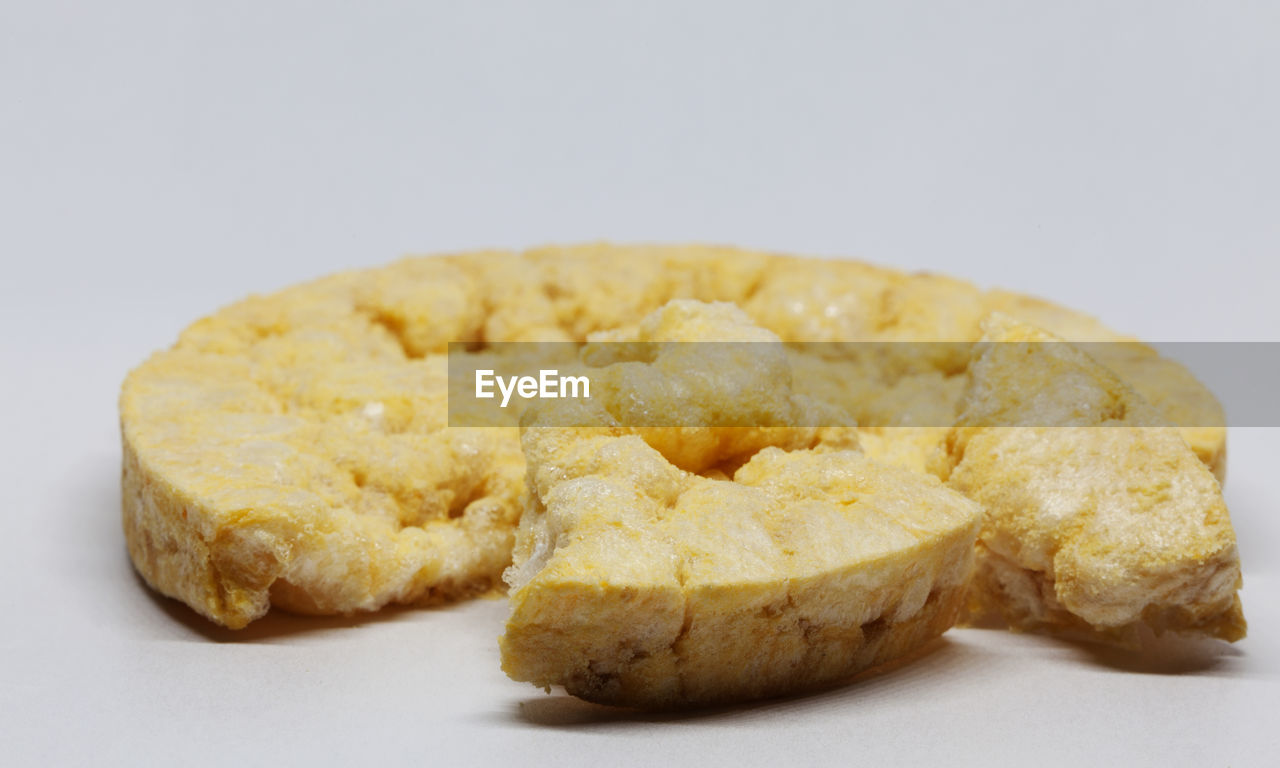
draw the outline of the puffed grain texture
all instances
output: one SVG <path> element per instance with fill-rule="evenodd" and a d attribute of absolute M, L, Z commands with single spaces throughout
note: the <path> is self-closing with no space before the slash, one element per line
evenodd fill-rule
<path fill-rule="evenodd" d="M 1158 634 L 1172 630 L 1235 640 L 1244 635 L 1245 625 L 1237 592 L 1242 580 L 1236 542 L 1219 483 L 1176 430 L 1162 425 L 1161 415 L 1125 384 L 1083 352 L 1049 334 L 999 314 L 987 320 L 985 342 L 977 351 L 959 425 L 947 438 L 951 466 L 947 483 L 984 506 L 985 517 L 978 545 L 978 570 L 971 590 L 974 613 L 998 613 L 1016 628 L 1082 631 L 1122 645 L 1136 645 L 1143 624 Z"/>
<path fill-rule="evenodd" d="M 667 428 L 541 428 L 536 412 L 522 435 L 529 470 L 530 504 L 522 520 L 511 570 L 511 614 L 500 642 L 504 668 L 511 677 L 541 686 L 562 685 L 575 696 L 603 703 L 661 709 L 729 702 L 799 691 L 833 682 L 913 650 L 948 629 L 959 613 L 979 519 L 977 505 L 942 487 L 936 479 L 872 461 L 855 449 L 853 430 L 774 427 L 761 429 L 715 427 L 710 413 L 733 422 L 745 411 L 768 407 L 783 422 L 811 404 L 790 390 L 785 354 L 779 349 L 735 361 L 714 361 L 740 397 L 724 402 L 713 386 L 691 397 L 677 370 L 662 379 L 667 392 L 645 390 L 649 380 L 628 362 L 610 366 L 626 376 L 600 376 L 603 387 L 620 390 L 597 407 L 682 395 L 665 406 L 696 409 L 709 426 L 681 428 L 678 441 Z M 676 302 L 641 322 L 636 337 L 662 340 L 761 339 L 744 314 L 731 307 Z M 751 458 L 728 474 L 724 468 L 744 453 Z M 732 412 L 702 408 L 719 403 Z"/>
<path fill-rule="evenodd" d="M 934 275 L 916 275 L 854 262 L 812 260 L 722 247 L 590 244 L 409 259 L 377 269 L 346 273 L 236 303 L 190 325 L 172 348 L 155 354 L 127 377 L 121 392 L 123 528 L 132 561 L 149 584 L 226 627 L 242 627 L 274 606 L 320 614 L 375 610 L 384 605 L 452 599 L 488 589 L 508 565 L 524 487 L 525 464 L 515 429 L 448 427 L 446 345 L 457 340 L 482 351 L 488 342 L 543 340 L 583 342 L 593 334 L 625 333 L 643 317 L 673 299 L 734 303 L 767 330 L 787 341 L 976 341 L 979 320 L 994 304 L 1112 339 L 1098 323 L 1060 307 Z M 941 421 L 952 418 L 967 356 L 944 348 L 937 355 L 895 357 L 868 371 L 864 361 L 828 361 L 827 374 L 796 378 L 796 394 L 837 408 L 858 422 L 915 413 L 898 427 L 866 431 L 865 446 L 876 455 L 919 471 L 937 451 Z M 1218 404 L 1193 378 L 1165 376 L 1162 357 L 1140 356 L 1136 363 L 1113 362 L 1122 379 L 1133 370 L 1136 388 L 1180 423 L 1197 423 Z M 1192 441 L 1203 461 L 1220 470 L 1226 441 L 1220 429 L 1208 428 Z"/>

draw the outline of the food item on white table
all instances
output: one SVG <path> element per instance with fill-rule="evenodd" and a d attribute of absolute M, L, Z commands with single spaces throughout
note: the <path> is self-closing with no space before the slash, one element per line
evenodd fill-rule
<path fill-rule="evenodd" d="M 716 482 L 764 498 L 780 511 L 792 504 L 778 477 L 858 470 L 873 500 L 914 493 L 924 508 L 951 496 L 927 479 L 947 462 L 945 438 L 955 418 L 981 321 L 994 309 L 1039 324 L 1070 340 L 1124 340 L 1092 319 L 1056 305 L 939 276 L 911 274 L 855 262 L 808 259 L 728 248 L 592 245 L 408 259 L 382 268 L 340 274 L 229 306 L 193 325 L 128 376 L 121 394 L 124 529 L 132 561 L 149 584 L 224 626 L 243 627 L 273 607 L 324 615 L 376 610 L 385 605 L 456 599 L 493 588 L 509 564 L 526 488 L 526 460 L 516 428 L 450 426 L 448 405 L 449 342 L 463 342 L 462 356 L 496 355 L 501 342 L 566 341 L 572 357 L 590 335 L 624 340 L 644 317 L 674 300 L 731 303 L 757 327 L 786 341 L 793 396 L 817 409 L 738 444 L 733 459 L 717 467 L 698 463 L 732 446 L 693 427 L 663 444 L 642 443 L 693 488 Z M 1137 343 L 1101 347 L 1097 359 L 1134 389 L 1185 437 L 1203 464 L 1222 474 L 1225 440 L 1219 404 L 1186 370 Z M 803 345 L 846 341 L 888 342 L 876 354 Z M 1232 620 L 1218 625 L 1166 619 L 1166 623 L 1233 637 Z M 870 473 L 867 457 L 899 466 L 901 473 Z M 824 432 L 820 407 L 842 412 Z M 640 452 L 633 435 L 610 438 Z"/>

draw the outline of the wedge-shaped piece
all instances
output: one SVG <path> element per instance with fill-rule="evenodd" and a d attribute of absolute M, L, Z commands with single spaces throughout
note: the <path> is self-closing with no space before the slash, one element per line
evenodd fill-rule
<path fill-rule="evenodd" d="M 1121 644 L 1136 644 L 1143 623 L 1158 633 L 1168 630 L 1191 631 L 1231 640 L 1244 636 L 1245 626 L 1237 593 L 1241 578 L 1235 538 L 1217 480 L 1174 428 L 1163 426 L 1157 411 L 1111 372 L 1072 345 L 998 313 L 986 321 L 984 343 L 976 348 L 958 427 L 948 436 L 949 484 L 985 507 L 972 605 L 980 613 L 1000 613 L 1014 628 L 1082 630 Z"/>
<path fill-rule="evenodd" d="M 653 708 L 678 707 L 761 697 L 824 685 L 913 650 L 951 627 L 962 605 L 979 518 L 978 507 L 931 477 L 875 463 L 854 448 L 852 429 L 683 427 L 679 429 L 539 427 L 535 418 L 522 434 L 532 496 L 517 535 L 514 563 L 508 574 L 512 612 L 501 643 L 503 667 L 511 677 L 541 686 L 562 685 L 572 694 L 597 702 Z M 778 418 L 814 407 L 790 392 L 783 351 L 766 346 L 736 370 L 715 365 L 741 397 L 721 403 L 714 417 L 739 423 L 747 408 Z M 641 323 L 639 336 L 677 340 L 759 338 L 742 313 L 725 305 L 704 307 L 681 301 Z M 653 363 L 617 363 L 600 370 L 601 402 L 620 408 L 641 399 L 652 404 L 665 391 L 715 399 L 714 389 L 659 385 L 635 366 L 663 367 L 661 354 Z M 629 365 L 627 377 L 609 375 Z"/>
<path fill-rule="evenodd" d="M 853 451 L 763 449 L 728 481 L 678 471 L 639 436 L 585 438 L 563 448 L 576 458 L 557 469 L 563 477 L 541 486 L 522 532 L 536 542 L 525 559 L 513 566 L 512 614 L 501 642 L 504 670 L 514 678 L 543 686 L 561 684 L 573 695 L 597 702 L 659 708 L 739 700 L 800 690 L 833 681 L 908 652 L 942 633 L 955 621 L 971 564 L 978 515 L 975 506 L 925 476 L 878 464 Z"/>

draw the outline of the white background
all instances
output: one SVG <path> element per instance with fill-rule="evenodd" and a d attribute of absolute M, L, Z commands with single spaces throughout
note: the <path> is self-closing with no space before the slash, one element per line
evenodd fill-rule
<path fill-rule="evenodd" d="M 1280 278 L 1280 11 L 1274 3 L 887 3 L 876 9 L 852 3 L 18 3 L 0 0 L 0 340 L 3 344 L 0 511 L 0 763 L 331 762 L 361 759 L 420 764 L 834 763 L 1260 765 L 1280 751 L 1278 430 L 1233 429 L 1227 494 L 1244 555 L 1250 638 L 1238 644 L 1171 644 L 1149 659 L 990 630 L 955 630 L 915 663 L 824 694 L 679 717 L 647 717 L 598 708 L 506 680 L 496 662 L 504 604 L 494 600 L 352 621 L 270 617 L 240 634 L 218 631 L 178 604 L 153 597 L 131 572 L 119 527 L 119 455 L 115 400 L 123 375 L 192 320 L 248 293 L 413 252 L 596 239 L 725 242 L 937 270 L 1045 296 L 1099 315 L 1116 328 L 1158 340 L 1276 340 Z"/>

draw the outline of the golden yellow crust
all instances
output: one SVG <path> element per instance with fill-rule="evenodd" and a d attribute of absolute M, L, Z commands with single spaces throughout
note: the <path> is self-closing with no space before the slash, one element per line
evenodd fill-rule
<path fill-rule="evenodd" d="M 156 354 L 128 376 L 121 391 L 124 531 L 133 561 L 148 583 L 219 623 L 238 628 L 276 606 L 311 613 L 341 613 L 470 594 L 496 582 L 509 559 L 524 486 L 524 460 L 515 430 L 448 428 L 446 421 L 446 343 L 555 340 L 582 342 L 593 333 L 621 333 L 655 308 L 675 299 L 732 302 L 767 330 L 786 340 L 977 340 L 977 321 L 1006 293 L 981 291 L 961 281 L 846 262 L 817 261 L 724 247 L 587 245 L 408 259 L 384 268 L 333 276 L 268 296 L 249 298 L 192 324 L 171 349 Z M 797 393 L 866 420 L 909 411 L 930 422 L 949 419 L 968 358 L 963 346 L 879 361 L 871 372 L 863 361 L 823 365 L 821 375 L 797 376 Z M 1141 357 L 1132 367 L 1137 388 L 1159 407 L 1194 415 L 1217 405 L 1189 376 L 1168 388 L 1157 358 Z M 937 450 L 936 430 L 864 429 L 868 451 L 919 472 Z M 1191 438 L 1202 460 L 1221 468 L 1225 433 L 1207 428 Z M 1063 323 L 1087 323 L 1068 310 L 1020 298 L 1024 314 L 1051 312 Z"/>
<path fill-rule="evenodd" d="M 523 464 L 514 430 L 446 428 L 444 344 L 476 324 L 470 305 L 446 288 L 462 274 L 445 262 L 429 261 L 396 266 L 404 282 L 381 272 L 337 276 L 263 299 L 250 299 L 193 325 L 173 349 L 155 355 L 126 379 L 120 402 L 125 461 L 123 511 L 126 539 L 137 569 L 154 588 L 183 601 L 218 623 L 237 628 L 264 614 L 271 604 L 306 613 L 341 613 L 457 596 L 491 588 L 507 563 L 523 485 Z"/>

